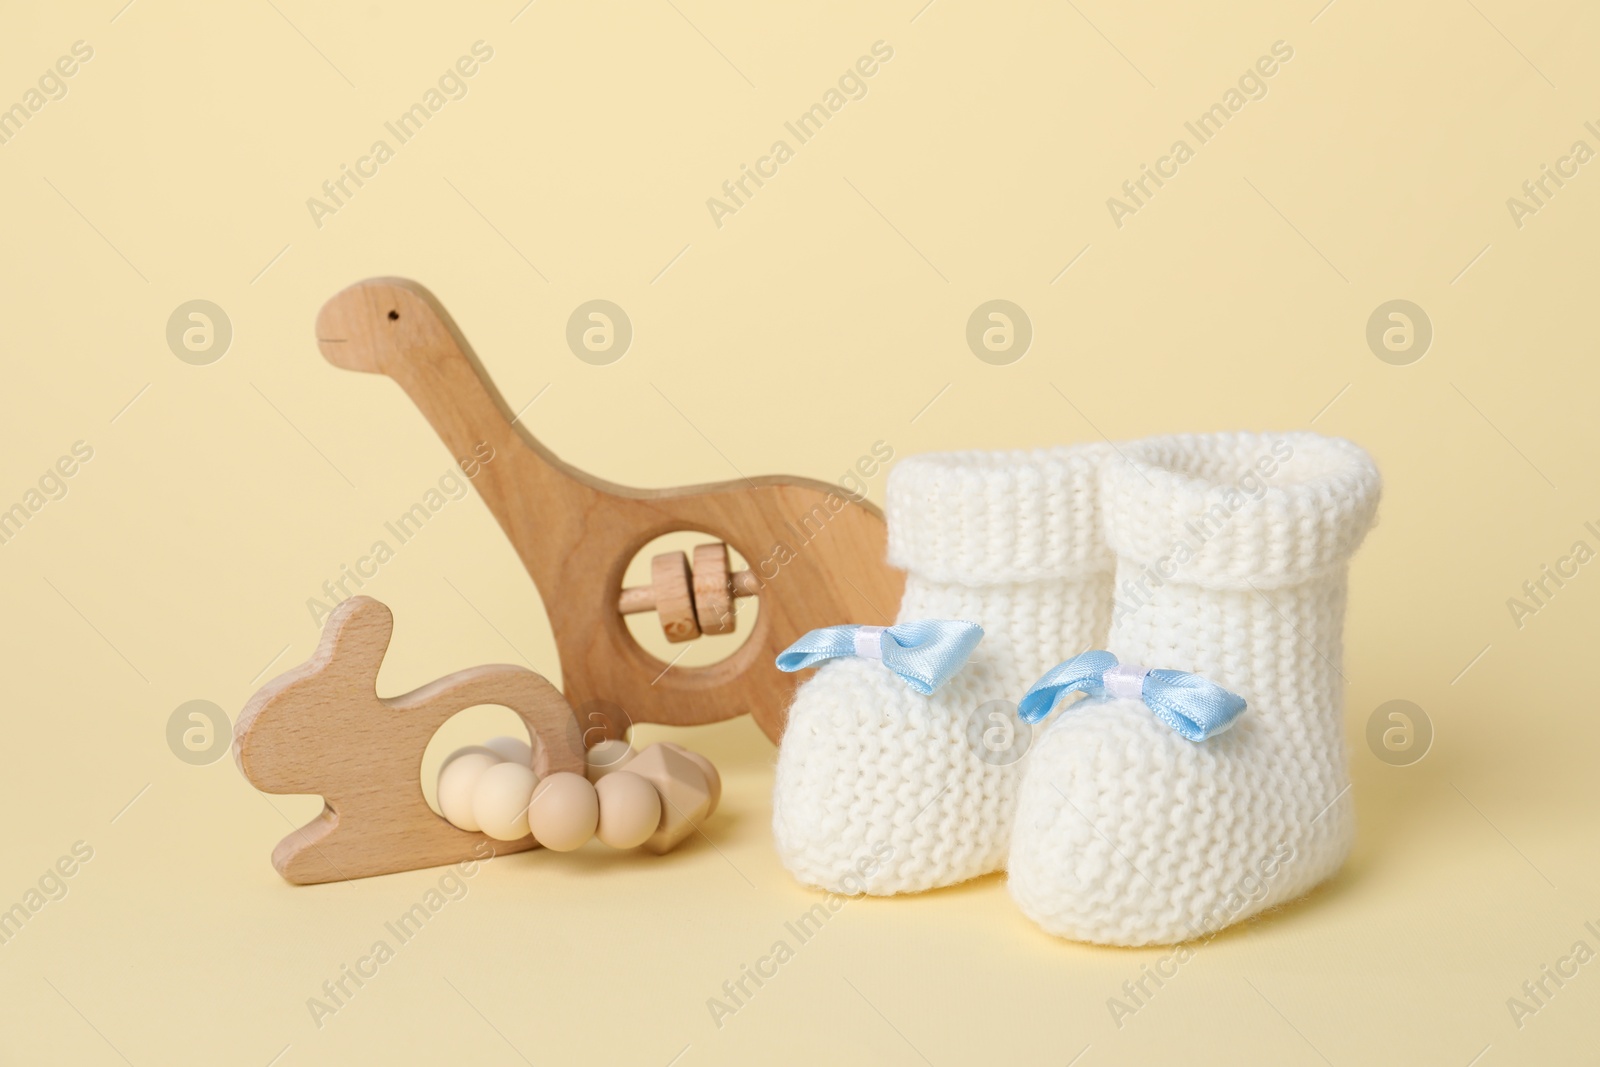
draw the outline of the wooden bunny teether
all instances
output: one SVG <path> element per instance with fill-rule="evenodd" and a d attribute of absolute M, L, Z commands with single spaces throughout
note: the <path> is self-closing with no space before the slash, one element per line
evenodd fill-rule
<path fill-rule="evenodd" d="M 342 602 L 329 617 L 319 646 L 309 661 L 266 684 L 250 701 L 235 724 L 233 749 L 236 762 L 251 784 L 268 793 L 321 795 L 326 803 L 320 816 L 280 841 L 271 860 L 287 881 L 304 884 L 363 877 L 472 859 L 488 835 L 458 829 L 429 809 L 419 786 L 421 758 L 434 732 L 456 712 L 481 704 L 505 705 L 522 719 L 532 740 L 529 771 L 541 779 L 558 772 L 584 773 L 584 746 L 577 720 L 563 696 L 539 674 L 513 665 L 480 666 L 449 675 L 400 697 L 380 698 L 375 683 L 394 628 L 391 610 L 376 600 L 358 596 Z M 492 843 L 498 854 L 536 847 L 531 835 Z"/>

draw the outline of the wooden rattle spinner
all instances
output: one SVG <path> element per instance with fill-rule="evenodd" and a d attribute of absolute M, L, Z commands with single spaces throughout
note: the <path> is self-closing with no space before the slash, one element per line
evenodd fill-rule
<path fill-rule="evenodd" d="M 695 546 L 693 568 L 684 552 L 668 552 L 651 557 L 651 585 L 623 589 L 618 601 L 618 612 L 624 615 L 655 611 L 668 642 L 686 642 L 704 634 L 727 634 L 735 631 L 734 597 L 758 596 L 761 585 L 759 577 L 749 570 L 730 572 L 727 544 L 718 542 Z"/>

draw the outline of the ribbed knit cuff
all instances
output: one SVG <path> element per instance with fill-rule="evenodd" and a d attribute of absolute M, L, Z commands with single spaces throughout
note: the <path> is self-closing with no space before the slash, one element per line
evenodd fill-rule
<path fill-rule="evenodd" d="M 888 553 L 890 563 L 928 580 L 974 585 L 1083 577 L 1110 570 L 1114 562 L 1102 535 L 1098 501 L 1099 469 L 1115 453 L 1106 445 L 1088 444 L 1033 451 L 931 453 L 907 457 L 893 468 L 887 483 Z"/>
<path fill-rule="evenodd" d="M 1294 584 L 1343 565 L 1359 545 L 1373 521 L 1381 490 L 1380 473 L 1367 453 L 1347 440 L 1306 433 L 1234 433 L 1157 437 L 1120 446 L 1128 462 L 1110 461 L 1103 469 L 1102 484 L 1107 540 L 1123 566 L 1149 566 L 1162 578 L 1218 589 L 1264 588 Z"/>

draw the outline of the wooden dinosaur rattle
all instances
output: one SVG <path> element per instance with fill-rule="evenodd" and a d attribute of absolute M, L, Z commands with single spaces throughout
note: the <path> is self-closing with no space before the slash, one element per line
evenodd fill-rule
<path fill-rule="evenodd" d="M 889 621 L 902 592 L 903 576 L 886 564 L 886 528 L 880 511 L 825 482 L 769 477 L 666 490 L 634 489 L 602 481 L 565 464 L 518 424 L 446 311 L 426 288 L 404 279 L 373 279 L 347 288 L 326 302 L 316 321 L 318 344 L 326 359 L 344 369 L 385 374 L 397 381 L 458 459 L 471 456 L 486 442 L 495 456 L 471 479 L 515 548 L 541 595 L 557 644 L 567 698 L 578 711 L 616 705 L 632 720 L 685 725 L 713 722 L 750 712 L 771 740 L 779 739 L 795 678 L 772 667 L 776 654 L 810 629 L 850 621 Z M 758 595 L 761 609 L 749 639 L 729 658 L 708 666 L 670 669 L 639 646 L 627 631 L 622 612 L 656 610 L 670 639 L 685 640 L 733 628 L 732 597 Z M 698 550 L 692 572 L 681 553 L 653 560 L 651 587 L 622 591 L 622 574 L 639 549 L 660 535 L 684 530 L 705 532 L 720 540 Z M 585 716 L 605 736 L 618 737 L 628 724 L 605 715 Z M 726 550 L 730 545 L 754 565 L 751 571 L 729 574 Z"/>
<path fill-rule="evenodd" d="M 321 795 L 326 803 L 320 815 L 282 840 L 272 853 L 273 866 L 291 883 L 308 884 L 363 877 L 481 858 L 477 846 L 491 838 L 458 829 L 429 809 L 420 787 L 420 765 L 426 747 L 436 730 L 458 711 L 481 704 L 505 705 L 524 721 L 530 738 L 532 771 L 541 778 L 562 771 L 584 774 L 586 763 L 582 734 L 569 704 L 548 681 L 526 668 L 504 665 L 480 666 L 449 675 L 400 697 L 380 698 L 375 683 L 392 634 L 394 617 L 384 604 L 359 595 L 338 605 L 328 619 L 319 646 L 309 661 L 269 682 L 252 698 L 235 724 L 233 754 L 250 783 L 267 793 Z M 509 842 L 492 841 L 497 854 L 535 848 L 532 836 Z"/>

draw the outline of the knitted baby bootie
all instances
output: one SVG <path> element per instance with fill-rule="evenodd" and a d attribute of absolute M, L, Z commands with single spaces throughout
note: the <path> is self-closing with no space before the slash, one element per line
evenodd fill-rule
<path fill-rule="evenodd" d="M 1379 473 L 1366 453 L 1347 441 L 1295 433 L 1175 436 L 1124 446 L 1131 463 L 1106 465 L 1101 486 L 1108 542 L 1116 555 L 1116 604 L 1108 647 L 1122 662 L 1113 698 L 1063 706 L 1039 738 L 1021 787 L 1009 862 L 1011 894 L 1025 913 L 1052 935 L 1126 947 L 1199 938 L 1304 893 L 1337 871 L 1351 848 L 1354 826 L 1342 726 L 1342 636 L 1348 561 L 1372 523 L 1380 492 Z M 1154 711 L 1147 681 L 1143 699 L 1113 699 L 1139 684 L 1135 665 L 1192 672 L 1244 698 L 1248 706 L 1225 733 L 1191 742 Z"/>
<path fill-rule="evenodd" d="M 907 457 L 892 472 L 886 489 L 890 563 L 909 572 L 898 620 L 963 619 L 980 625 L 986 633 L 960 672 L 930 696 L 920 695 L 879 661 L 841 658 L 825 664 L 795 694 L 778 757 L 774 798 L 774 840 L 783 863 L 801 882 L 841 893 L 895 894 L 952 884 L 999 869 L 1006 858 L 1016 787 L 1032 736 L 1014 717 L 1015 702 L 1041 670 L 1104 637 L 1111 613 L 1111 557 L 1104 545 L 1096 503 L 1099 469 L 1110 449 L 1089 445 L 1030 452 L 967 452 Z"/>

